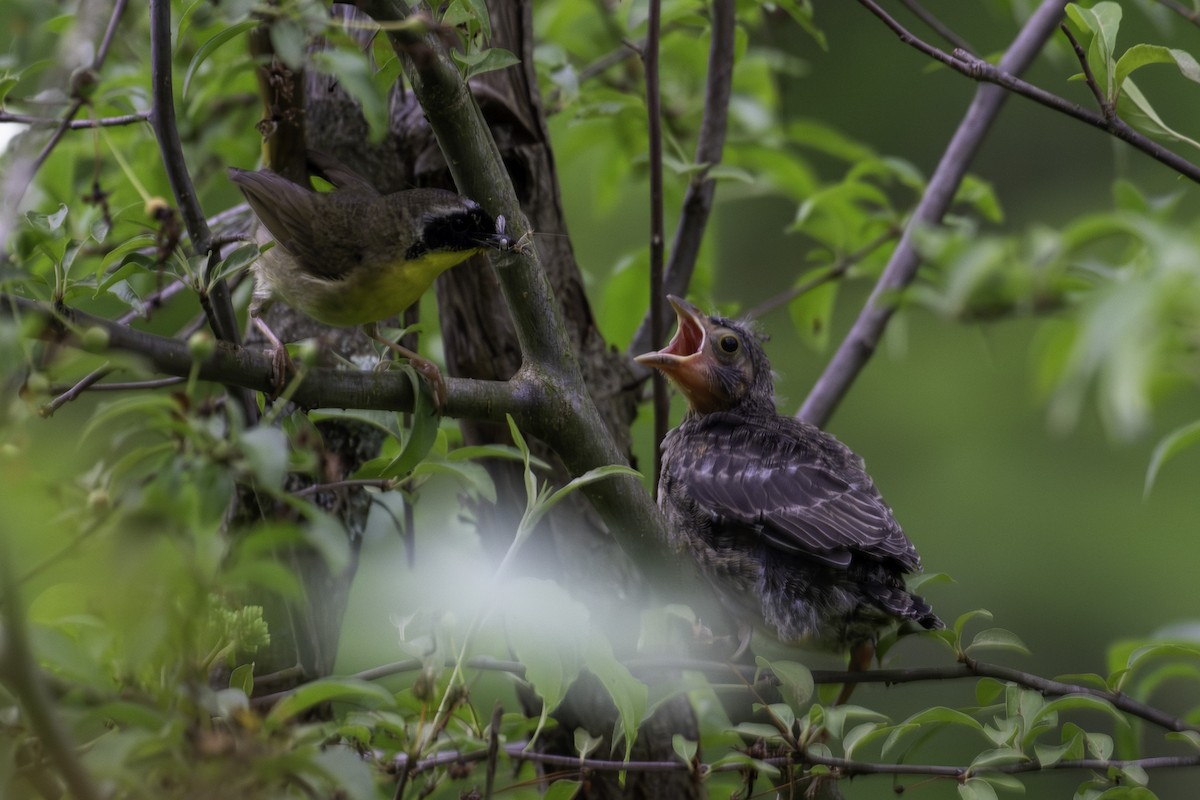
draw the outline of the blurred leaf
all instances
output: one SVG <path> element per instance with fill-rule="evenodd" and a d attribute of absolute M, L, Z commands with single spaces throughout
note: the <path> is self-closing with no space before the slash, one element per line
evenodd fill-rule
<path fill-rule="evenodd" d="M 266 717 L 266 723 L 271 726 L 278 726 L 309 709 L 326 702 L 342 702 L 369 708 L 389 707 L 394 705 L 393 695 L 381 686 L 352 678 L 324 678 L 299 687 L 274 706 Z"/>
<path fill-rule="evenodd" d="M 1200 419 L 1172 432 L 1159 441 L 1155 448 L 1150 460 L 1144 484 L 1143 497 L 1148 497 L 1158 473 L 1164 464 L 1179 453 L 1200 443 Z"/>
<path fill-rule="evenodd" d="M 838 290 L 837 281 L 827 281 L 804 292 L 789 303 L 788 310 L 794 326 L 802 341 L 818 352 L 823 352 L 828 346 L 832 324 L 833 312 Z M 806 273 L 805 280 L 809 279 L 813 273 Z"/>
<path fill-rule="evenodd" d="M 699 743 L 688 739 L 680 734 L 673 734 L 672 739 L 672 747 L 674 752 L 683 762 L 691 767 L 698 753 Z"/>
<path fill-rule="evenodd" d="M 289 444 L 286 434 L 281 429 L 258 426 L 242 433 L 238 440 L 241 453 L 245 458 L 250 471 L 258 483 L 270 490 L 278 490 L 282 488 L 287 472 Z"/>
<path fill-rule="evenodd" d="M 226 43 L 246 32 L 258 27 L 263 22 L 256 18 L 242 21 L 224 29 L 206 41 L 197 49 L 190 62 L 186 71 L 183 83 L 182 96 L 187 97 L 192 79 L 200 68 L 210 56 Z"/>
<path fill-rule="evenodd" d="M 582 786 L 580 781 L 565 779 L 557 779 L 550 783 L 542 796 L 542 800 L 571 800 L 576 797 Z"/>
<path fill-rule="evenodd" d="M 648 692 L 647 685 L 635 678 L 626 666 L 614 657 L 609 639 L 600 631 L 593 629 L 586 641 L 584 661 L 587 668 L 604 686 L 618 712 L 618 718 L 612 739 L 613 743 L 623 740 L 625 744 L 625 758 L 629 760 L 637 735 L 637 731 L 647 712 Z"/>
<path fill-rule="evenodd" d="M 313 63 L 322 71 L 336 78 L 340 86 L 359 103 L 370 130 L 370 142 L 379 143 L 388 132 L 388 111 L 386 94 L 375 84 L 373 67 L 366 53 L 357 49 L 322 50 L 313 56 Z"/>
<path fill-rule="evenodd" d="M 306 42 L 306 36 L 301 24 L 291 17 L 278 17 L 269 25 L 269 34 L 273 51 L 292 71 L 298 71 L 302 69 L 304 64 L 304 49 Z"/>

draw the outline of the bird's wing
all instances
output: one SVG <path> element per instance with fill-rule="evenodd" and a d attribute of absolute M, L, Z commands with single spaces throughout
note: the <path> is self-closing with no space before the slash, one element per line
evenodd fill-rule
<path fill-rule="evenodd" d="M 673 447 L 670 477 L 702 509 L 716 519 L 752 526 L 770 547 L 840 566 L 846 566 L 855 555 L 896 560 L 910 571 L 919 568 L 919 557 L 855 455 L 827 434 L 783 417 L 764 423 L 725 414 L 709 414 L 687 445 Z"/>
<path fill-rule="evenodd" d="M 279 245 L 291 255 L 299 267 L 312 276 L 328 280 L 340 280 L 356 262 L 341 252 L 347 248 L 362 248 L 346 230 L 347 217 L 354 215 L 342 207 L 347 203 L 344 197 L 335 202 L 330 195 L 322 196 L 275 173 L 265 170 L 254 172 L 230 168 L 230 178 L 242 191 L 256 215 Z M 337 251 L 338 258 L 331 257 L 332 251 Z"/>

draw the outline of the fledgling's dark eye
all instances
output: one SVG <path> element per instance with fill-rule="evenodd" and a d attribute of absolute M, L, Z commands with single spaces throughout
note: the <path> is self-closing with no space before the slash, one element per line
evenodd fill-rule
<path fill-rule="evenodd" d="M 740 343 L 737 337 L 731 334 L 727 334 L 718 339 L 718 345 L 722 351 L 728 354 L 733 354 L 739 349 Z"/>
<path fill-rule="evenodd" d="M 457 214 L 450 218 L 450 224 L 453 231 L 457 233 L 462 233 L 467 231 L 471 225 L 471 221 L 469 217 L 461 214 Z"/>

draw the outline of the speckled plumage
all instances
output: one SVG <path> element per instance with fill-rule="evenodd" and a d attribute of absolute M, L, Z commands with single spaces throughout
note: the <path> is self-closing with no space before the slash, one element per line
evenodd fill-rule
<path fill-rule="evenodd" d="M 659 500 L 675 546 L 688 553 L 742 626 L 764 628 L 783 642 L 804 642 L 839 652 L 873 641 L 880 629 L 896 621 L 910 621 L 929 629 L 942 625 L 927 603 L 906 590 L 902 576 L 920 570 L 920 559 L 866 472 L 861 459 L 834 437 L 809 424 L 776 413 L 771 370 L 757 336 L 736 321 L 703 315 L 696 307 L 672 297 L 680 322 L 680 331 L 665 350 L 638 358 L 642 363 L 662 369 L 689 397 L 686 419 L 664 439 Z"/>

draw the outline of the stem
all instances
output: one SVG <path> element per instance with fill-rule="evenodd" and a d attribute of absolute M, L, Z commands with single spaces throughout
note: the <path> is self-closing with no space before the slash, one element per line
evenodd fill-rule
<path fill-rule="evenodd" d="M 642 54 L 644 66 L 648 127 L 650 207 L 649 280 L 650 335 L 654 343 L 664 341 L 666 310 L 663 300 L 664 234 L 662 149 L 662 117 L 660 85 L 659 55 L 661 39 L 661 0 L 650 0 L 647 24 L 647 38 Z M 664 374 L 654 369 L 652 377 L 653 413 L 653 485 L 658 485 L 662 466 L 660 445 L 667 433 L 669 422 L 669 400 Z"/>

